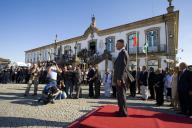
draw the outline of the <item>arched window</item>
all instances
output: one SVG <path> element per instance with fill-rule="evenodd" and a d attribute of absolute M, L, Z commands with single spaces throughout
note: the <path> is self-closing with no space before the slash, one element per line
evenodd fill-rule
<path fill-rule="evenodd" d="M 77 43 L 76 46 L 77 53 L 81 51 L 81 43 Z"/>
<path fill-rule="evenodd" d="M 115 36 L 111 36 L 106 38 L 106 43 L 107 51 L 111 52 L 115 52 Z"/>
<path fill-rule="evenodd" d="M 160 47 L 160 37 L 159 39 L 160 32 L 160 28 L 151 28 L 145 31 L 146 36 L 144 37 L 146 37 L 146 41 L 148 44 L 148 52 L 157 52 L 158 51 L 158 47 Z"/>
<path fill-rule="evenodd" d="M 64 54 L 71 54 L 71 50 L 72 52 L 71 47 L 70 45 L 66 45 L 64 48 Z"/>
<path fill-rule="evenodd" d="M 89 41 L 88 42 L 88 50 L 90 53 L 90 55 L 92 55 L 96 53 L 97 51 L 97 39 L 93 39 Z"/>
<path fill-rule="evenodd" d="M 34 53 L 34 62 L 38 61 L 37 60 L 37 55 L 38 54 Z"/>

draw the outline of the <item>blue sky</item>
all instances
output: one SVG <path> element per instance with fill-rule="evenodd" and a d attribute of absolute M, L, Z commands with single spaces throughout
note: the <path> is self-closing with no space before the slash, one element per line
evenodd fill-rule
<path fill-rule="evenodd" d="M 0 57 L 8 58 L 14 61 L 24 61 L 24 51 L 33 48 L 52 43 L 54 40 L 56 34 L 58 35 L 58 39 L 61 40 L 66 39 L 77 36 L 82 35 L 89 25 L 91 20 L 91 16 L 93 13 L 96 17 L 97 23 L 97 27 L 100 29 L 104 29 L 115 26 L 128 23 L 148 18 L 166 13 L 166 9 L 168 5 L 167 0 L 0 0 Z M 191 52 L 192 48 L 192 24 L 192 0 L 173 0 L 173 5 L 175 6 L 175 10 L 180 10 L 179 33 L 179 48 L 184 49 L 184 52 L 179 51 L 178 57 L 181 57 L 180 61 L 184 61 L 188 64 L 192 64 L 192 56 Z"/>

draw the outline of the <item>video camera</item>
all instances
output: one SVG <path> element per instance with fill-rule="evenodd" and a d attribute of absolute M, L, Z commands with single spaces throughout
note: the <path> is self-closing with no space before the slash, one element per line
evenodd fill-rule
<path fill-rule="evenodd" d="M 48 61 L 47 63 L 47 67 L 52 66 L 54 66 L 58 64 L 54 61 Z"/>

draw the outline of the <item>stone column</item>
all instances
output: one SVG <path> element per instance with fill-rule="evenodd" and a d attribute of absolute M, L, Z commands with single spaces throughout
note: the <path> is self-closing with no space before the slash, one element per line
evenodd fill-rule
<path fill-rule="evenodd" d="M 176 51 L 178 44 L 178 17 L 179 13 L 177 12 L 173 12 L 175 13 L 168 13 L 165 18 L 165 23 L 167 30 L 166 28 L 167 44 L 167 51 L 168 59 L 174 60 L 174 64 L 171 66 L 175 66 L 176 62 Z"/>

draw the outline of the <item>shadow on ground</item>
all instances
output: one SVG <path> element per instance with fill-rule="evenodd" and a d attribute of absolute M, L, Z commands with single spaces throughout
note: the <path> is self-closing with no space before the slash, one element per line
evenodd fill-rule
<path fill-rule="evenodd" d="M 0 117 L 0 127 L 19 127 L 28 126 L 26 127 L 31 126 L 40 126 L 44 127 L 42 126 L 51 127 L 63 127 L 68 125 L 69 124 L 68 122 L 64 122 L 50 121 L 38 119 L 30 118 L 14 117 Z"/>
<path fill-rule="evenodd" d="M 169 107 L 166 105 L 160 107 L 156 107 L 154 103 L 150 103 L 146 102 L 146 103 L 143 102 L 139 103 L 135 103 L 127 101 L 127 107 L 136 108 L 148 110 L 159 112 L 167 113 L 177 115 L 179 114 L 176 114 L 176 112 L 170 109 L 169 111 L 166 107 Z M 117 102 L 112 101 L 108 101 L 107 100 L 103 101 L 89 101 L 86 103 L 97 103 L 101 104 L 97 106 L 91 106 L 93 107 L 97 107 L 107 105 L 118 105 Z M 184 115 L 180 115 L 178 116 L 182 116 Z"/>

